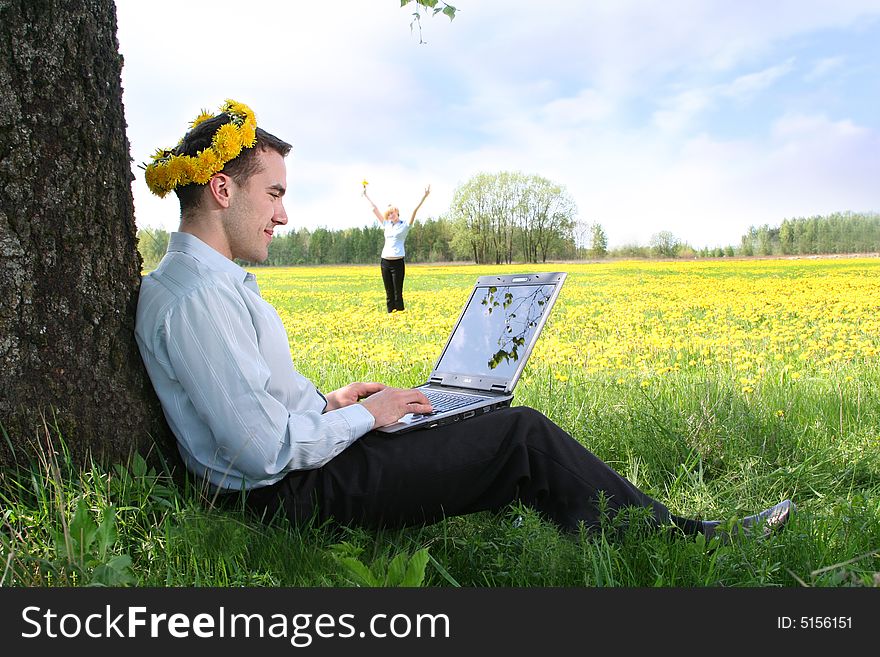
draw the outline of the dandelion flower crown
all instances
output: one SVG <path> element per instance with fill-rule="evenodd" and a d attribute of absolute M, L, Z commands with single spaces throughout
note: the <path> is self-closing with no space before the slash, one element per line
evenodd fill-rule
<path fill-rule="evenodd" d="M 244 148 L 252 148 L 256 142 L 256 120 L 253 111 L 245 104 L 228 99 L 220 108 L 220 114 L 226 113 L 231 121 L 220 126 L 213 135 L 210 146 L 200 151 L 194 156 L 175 153 L 184 142 L 182 138 L 174 149 L 158 149 L 151 157 L 152 162 L 144 164 L 146 182 L 151 192 L 162 198 L 176 188 L 193 183 L 202 185 L 206 183 L 230 161 L 237 157 Z M 190 130 L 216 116 L 203 109 L 200 114 L 190 125 Z"/>

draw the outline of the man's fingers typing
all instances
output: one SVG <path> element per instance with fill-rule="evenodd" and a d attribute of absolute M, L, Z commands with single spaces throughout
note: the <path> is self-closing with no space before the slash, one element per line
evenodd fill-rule
<path fill-rule="evenodd" d="M 408 413 L 429 413 L 432 409 L 431 404 L 422 392 L 414 389 L 386 388 L 363 400 L 362 404 L 375 418 L 375 427 L 384 426 L 395 422 Z"/>

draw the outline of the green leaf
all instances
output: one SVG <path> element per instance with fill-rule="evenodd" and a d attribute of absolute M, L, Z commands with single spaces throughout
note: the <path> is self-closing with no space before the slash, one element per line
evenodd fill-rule
<path fill-rule="evenodd" d="M 384 585 L 387 587 L 392 587 L 401 586 L 407 571 L 407 566 L 408 556 L 406 552 L 401 552 L 394 557 L 388 567 L 385 578 Z"/>
<path fill-rule="evenodd" d="M 117 533 L 115 523 L 116 510 L 114 506 L 110 506 L 105 511 L 103 520 L 97 531 L 97 536 L 99 557 L 103 562 L 108 551 L 115 543 L 117 539 Z"/>
<path fill-rule="evenodd" d="M 401 8 L 405 6 L 411 2 L 413 0 L 401 0 L 401 4 L 400 6 Z"/>
<path fill-rule="evenodd" d="M 138 478 L 144 478 L 148 473 L 148 468 L 145 459 L 139 454 L 135 454 L 131 464 L 131 471 L 134 476 Z"/>
<path fill-rule="evenodd" d="M 96 524 L 92 518 L 90 511 L 84 500 L 80 499 L 78 503 L 77 510 L 75 515 L 69 526 L 70 533 L 74 555 L 69 555 L 81 561 L 89 551 L 95 539 L 98 529 Z"/>
<path fill-rule="evenodd" d="M 450 20 L 454 19 L 456 11 L 455 7 L 447 5 L 442 11 L 443 14 L 449 17 Z"/>
<path fill-rule="evenodd" d="M 425 577 L 425 570 L 430 556 L 427 549 L 423 548 L 415 553 L 409 561 L 405 574 L 399 586 L 406 587 L 418 587 L 423 585 Z"/>
<path fill-rule="evenodd" d="M 345 567 L 352 581 L 355 585 L 367 587 L 380 587 L 381 583 L 366 566 L 360 560 L 350 557 L 338 558 L 339 563 Z"/>
<path fill-rule="evenodd" d="M 95 586 L 122 586 L 132 584 L 136 584 L 137 580 L 131 568 L 132 562 L 131 557 L 126 554 L 115 556 L 105 564 L 100 565 L 93 571 L 90 585 Z"/>

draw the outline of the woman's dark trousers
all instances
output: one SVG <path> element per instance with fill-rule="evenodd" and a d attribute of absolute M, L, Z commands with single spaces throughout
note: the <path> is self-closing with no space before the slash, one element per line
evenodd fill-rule
<path fill-rule="evenodd" d="M 382 277 L 386 293 L 386 300 L 387 310 L 389 313 L 395 310 L 401 311 L 404 310 L 403 294 L 403 286 L 405 274 L 405 264 L 403 258 L 395 259 L 388 259 L 382 258 L 380 262 Z"/>

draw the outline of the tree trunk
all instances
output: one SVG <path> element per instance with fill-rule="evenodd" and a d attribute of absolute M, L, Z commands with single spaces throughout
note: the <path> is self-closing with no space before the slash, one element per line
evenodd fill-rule
<path fill-rule="evenodd" d="M 114 0 L 0 0 L 0 421 L 12 444 L 0 439 L 0 466 L 27 457 L 35 440 L 45 443 L 46 425 L 57 448 L 60 435 L 77 464 L 91 455 L 105 462 L 124 460 L 132 451 L 172 445 L 162 414 L 137 350 L 133 332 L 141 265 L 136 246 L 129 152 L 123 108 Z"/>

